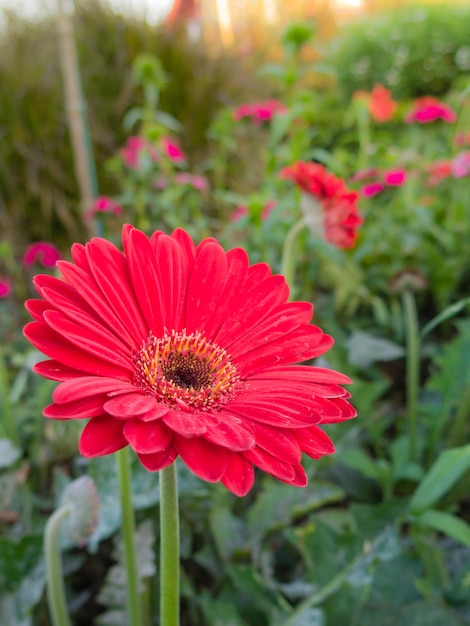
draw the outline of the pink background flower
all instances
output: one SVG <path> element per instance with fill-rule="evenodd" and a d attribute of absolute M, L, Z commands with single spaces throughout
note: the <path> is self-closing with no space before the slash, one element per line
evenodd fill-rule
<path fill-rule="evenodd" d="M 31 266 L 37 263 L 47 268 L 55 267 L 56 262 L 62 258 L 60 252 L 54 245 L 47 242 L 37 242 L 29 245 L 23 256 L 23 265 L 27 267 Z"/>
<path fill-rule="evenodd" d="M 405 118 L 406 123 L 418 122 L 419 123 L 429 123 L 440 119 L 448 123 L 453 123 L 457 120 L 457 116 L 450 106 L 431 96 L 425 96 L 414 101 L 412 109 Z"/>
<path fill-rule="evenodd" d="M 4 298 L 8 296 L 11 292 L 11 283 L 9 279 L 0 279 L 0 298 Z"/>

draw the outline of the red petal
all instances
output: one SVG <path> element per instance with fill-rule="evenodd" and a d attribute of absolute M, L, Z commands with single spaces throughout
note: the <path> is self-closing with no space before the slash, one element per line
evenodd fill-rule
<path fill-rule="evenodd" d="M 228 451 L 207 441 L 203 438 L 197 437 L 190 439 L 176 435 L 175 438 L 175 444 L 180 456 L 189 469 L 202 479 L 211 482 L 216 482 L 220 480 L 227 467 Z"/>
<path fill-rule="evenodd" d="M 337 371 L 314 366 L 302 365 L 290 365 L 290 366 L 266 368 L 262 371 L 252 375 L 250 378 L 270 380 L 300 380 L 306 382 L 322 383 L 341 384 L 347 384 L 352 383 L 351 379 L 345 375 Z"/>
<path fill-rule="evenodd" d="M 188 412 L 180 410 L 171 410 L 161 418 L 170 429 L 184 437 L 191 437 L 205 433 L 207 429 L 203 418 L 201 414 Z"/>
<path fill-rule="evenodd" d="M 117 378 L 125 379 L 129 377 L 129 373 L 127 369 L 120 368 L 114 362 L 110 362 L 96 357 L 81 350 L 69 342 L 42 322 L 31 322 L 25 326 L 23 332 L 26 337 L 37 349 L 53 359 L 69 367 L 73 364 L 80 373 L 94 374 L 97 376 L 111 376 Z"/>
<path fill-rule="evenodd" d="M 58 311 L 49 310 L 44 313 L 44 319 L 49 327 L 69 342 L 75 345 L 84 351 L 96 357 L 105 359 L 111 361 L 120 367 L 133 372 L 133 366 L 129 352 L 122 343 L 122 341 L 108 331 L 101 325 L 91 318 L 80 317 L 76 323 Z"/>
<path fill-rule="evenodd" d="M 209 317 L 205 318 L 202 329 L 209 338 L 215 335 L 225 321 L 230 311 L 239 306 L 240 297 L 245 280 L 249 262 L 247 253 L 242 248 L 237 248 L 228 252 L 226 256 L 228 265 L 227 266 L 225 286 L 220 295 L 218 302 L 213 306 L 212 310 L 207 310 Z"/>
<path fill-rule="evenodd" d="M 122 322 L 132 337 L 132 343 L 135 347 L 148 337 L 148 329 L 136 300 L 132 286 L 125 257 L 116 247 L 106 240 L 96 238 L 86 245 L 86 250 L 92 273 L 104 297 L 116 315 Z"/>
<path fill-rule="evenodd" d="M 154 406 L 146 413 L 139 415 L 139 419 L 143 421 L 152 421 L 158 419 L 162 417 L 170 411 L 169 407 L 159 402 L 155 402 Z"/>
<path fill-rule="evenodd" d="M 227 255 L 219 244 L 214 242 L 204 246 L 202 250 L 198 248 L 197 254 L 188 287 L 186 313 L 186 326 L 188 333 L 203 329 L 205 323 L 212 314 L 217 305 L 225 285 L 227 270 Z"/>
<path fill-rule="evenodd" d="M 170 444 L 167 449 L 157 453 L 143 454 L 137 453 L 138 458 L 144 467 L 149 471 L 158 471 L 172 464 L 178 456 L 178 452 L 173 444 Z"/>
<path fill-rule="evenodd" d="M 63 382 L 54 389 L 53 394 L 54 401 L 58 403 L 64 403 L 82 399 L 91 396 L 105 394 L 118 389 L 129 389 L 129 391 L 135 391 L 135 387 L 129 383 L 124 382 L 113 378 L 107 378 L 95 376 L 82 376 L 82 377 L 70 379 Z"/>
<path fill-rule="evenodd" d="M 249 461 L 262 470 L 284 481 L 292 481 L 295 477 L 296 473 L 293 465 L 284 462 L 276 458 L 258 446 L 253 449 L 243 452 L 243 456 Z"/>
<path fill-rule="evenodd" d="M 284 481 L 288 484 L 299 487 L 305 487 L 308 483 L 308 478 L 303 467 L 300 465 L 294 465 L 295 475 L 292 480 Z"/>
<path fill-rule="evenodd" d="M 33 365 L 33 371 L 46 378 L 57 381 L 62 381 L 83 376 L 83 373 L 79 371 L 62 364 L 55 360 L 51 359 L 51 360 L 42 361 Z"/>
<path fill-rule="evenodd" d="M 345 399 L 340 398 L 336 399 L 332 399 L 331 402 L 335 404 L 336 408 L 340 411 L 340 416 L 336 416 L 330 415 L 326 416 L 322 416 L 322 423 L 335 423 L 341 421 L 350 419 L 356 417 L 357 413 L 356 409 L 348 402 Z"/>
<path fill-rule="evenodd" d="M 144 395 L 136 393 L 130 393 L 132 394 L 121 395 L 114 397 L 106 402 L 104 406 L 105 411 L 117 418 L 122 419 L 126 419 L 135 417 L 151 411 L 155 406 L 157 402 L 153 396 Z"/>
<path fill-rule="evenodd" d="M 159 280 L 162 286 L 163 300 L 165 308 L 163 318 L 168 329 L 181 330 L 185 325 L 186 303 L 186 295 L 188 284 L 189 263 L 187 257 L 179 244 L 172 238 L 166 235 L 162 234 L 158 239 L 155 246 L 155 257 L 159 275 Z"/>
<path fill-rule="evenodd" d="M 253 427 L 255 432 L 256 444 L 277 458 L 289 464 L 298 464 L 302 456 L 302 452 L 296 437 L 289 431 L 276 429 L 260 424 L 253 423 Z"/>
<path fill-rule="evenodd" d="M 79 450 L 82 455 L 86 457 L 95 457 L 109 454 L 121 449 L 129 444 L 123 435 L 122 430 L 122 423 L 109 416 L 94 417 L 87 423 L 82 432 L 79 443 Z"/>
<path fill-rule="evenodd" d="M 143 232 L 132 227 L 123 241 L 127 260 L 134 289 L 138 303 L 147 323 L 148 328 L 157 337 L 163 335 L 166 322 L 163 318 L 165 310 L 163 287 L 161 283 L 160 274 L 155 258 L 155 254 L 149 241 Z"/>
<path fill-rule="evenodd" d="M 312 316 L 313 308 L 311 304 L 306 302 L 295 302 L 282 305 L 273 310 L 269 317 L 263 320 L 233 345 L 229 349 L 232 358 L 236 358 L 247 352 L 261 348 L 265 345 L 284 337 L 298 326 L 308 324 Z"/>
<path fill-rule="evenodd" d="M 57 266 L 66 281 L 83 299 L 93 310 L 106 326 L 119 336 L 126 337 L 130 340 L 133 340 L 127 327 L 115 313 L 103 297 L 102 293 L 93 276 L 89 273 L 71 263 L 64 261 L 58 261 Z"/>
<path fill-rule="evenodd" d="M 171 433 L 163 424 L 160 420 L 149 422 L 144 422 L 138 419 L 130 419 L 125 422 L 123 429 L 123 433 L 128 442 L 135 452 L 143 454 L 149 454 L 157 452 L 162 452 L 169 446 L 172 437 Z"/>
<path fill-rule="evenodd" d="M 264 403 L 259 401 L 251 403 L 238 403 L 232 402 L 225 407 L 225 412 L 250 420 L 282 428 L 286 427 L 293 428 L 302 428 L 321 422 L 321 415 L 313 410 L 307 405 L 300 410 L 286 406 L 277 406 L 273 403 Z"/>
<path fill-rule="evenodd" d="M 326 433 L 318 427 L 312 426 L 307 428 L 295 431 L 295 435 L 303 452 L 314 458 L 318 458 L 323 455 L 331 454 L 335 452 L 335 448 L 333 443 Z"/>
<path fill-rule="evenodd" d="M 227 467 L 221 479 L 222 484 L 237 496 L 241 497 L 247 494 L 252 488 L 254 481 L 254 472 L 252 464 L 242 456 L 235 453 L 228 454 Z"/>
<path fill-rule="evenodd" d="M 43 315 L 46 310 L 50 309 L 50 305 L 42 300 L 34 299 L 30 299 L 25 302 L 25 307 L 28 312 L 33 318 L 35 320 L 39 322 L 43 321 Z"/>
<path fill-rule="evenodd" d="M 209 414 L 204 416 L 205 423 L 208 431 L 204 434 L 204 438 L 213 443 L 229 449 L 233 451 L 240 451 L 252 448 L 255 444 L 255 439 L 252 428 L 248 426 L 244 420 L 220 413 L 216 415 Z"/>
<path fill-rule="evenodd" d="M 104 414 L 103 408 L 103 404 L 106 400 L 106 396 L 102 395 L 63 404 L 55 404 L 55 403 L 45 407 L 43 414 L 46 417 L 56 419 L 64 419 L 87 418 L 95 417 Z"/>
<path fill-rule="evenodd" d="M 217 333 L 214 339 L 219 345 L 223 345 L 230 353 L 230 345 L 241 340 L 243 336 L 262 320 L 267 317 L 274 308 L 286 301 L 285 280 L 282 276 L 272 276 L 262 281 L 254 284 L 248 283 L 248 287 L 240 296 L 238 302 L 238 306 L 229 311 L 226 319 Z"/>
<path fill-rule="evenodd" d="M 180 246 L 183 251 L 185 256 L 187 260 L 189 269 L 193 267 L 195 256 L 195 246 L 190 236 L 186 231 L 181 228 L 176 228 L 171 235 L 171 236 Z M 151 240 L 152 247 L 154 245 L 154 239 L 152 235 Z"/>
<path fill-rule="evenodd" d="M 249 376 L 267 367 L 304 361 L 324 353 L 327 349 L 333 345 L 333 338 L 323 334 L 321 329 L 312 325 L 301 325 L 293 331 L 274 341 L 260 348 L 255 349 L 233 359 L 242 376 Z"/>

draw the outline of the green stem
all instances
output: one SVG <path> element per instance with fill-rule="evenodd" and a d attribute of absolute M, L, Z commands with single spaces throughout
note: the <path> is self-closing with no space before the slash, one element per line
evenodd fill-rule
<path fill-rule="evenodd" d="M 293 290 L 295 266 L 295 260 L 296 256 L 294 246 L 297 237 L 306 225 L 306 218 L 303 217 L 291 227 L 285 239 L 284 244 L 282 258 L 281 273 L 285 278 L 287 283 L 291 290 L 291 295 Z"/>
<path fill-rule="evenodd" d="M 402 295 L 402 299 L 406 331 L 407 352 L 406 361 L 407 407 L 409 432 L 409 455 L 412 462 L 417 460 L 417 403 L 419 387 L 420 367 L 420 345 L 418 321 L 416 303 L 414 295 L 412 291 L 406 289 Z"/>
<path fill-rule="evenodd" d="M 73 505 L 69 504 L 60 508 L 53 513 L 46 524 L 44 538 L 44 544 L 47 584 L 47 593 L 49 609 L 51 616 L 53 626 L 71 626 L 67 606 L 64 581 L 59 544 L 59 532 L 61 523 L 70 513 Z"/>
<path fill-rule="evenodd" d="M 129 626 L 141 626 L 142 622 L 141 615 L 141 609 L 139 593 L 139 580 L 135 548 L 135 531 L 134 512 L 132 503 L 131 480 L 131 475 L 128 448 L 126 447 L 116 453 L 118 464 L 118 473 L 121 499 L 122 519 L 122 532 L 124 543 L 126 573 L 128 610 L 129 616 Z"/>
<path fill-rule="evenodd" d="M 9 387 L 7 374 L 7 370 L 5 365 L 4 356 L 0 346 L 0 395 L 1 407 L 3 418 L 3 429 L 7 438 L 16 444 L 18 444 L 18 440 L 12 408 L 9 396 Z"/>
<path fill-rule="evenodd" d="M 179 524 L 178 493 L 176 467 L 176 462 L 171 465 L 160 471 L 160 543 L 161 547 L 160 556 L 160 602 L 161 626 L 179 626 Z"/>

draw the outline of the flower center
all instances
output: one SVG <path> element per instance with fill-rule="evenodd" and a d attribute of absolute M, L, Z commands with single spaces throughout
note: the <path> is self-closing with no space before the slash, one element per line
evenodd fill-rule
<path fill-rule="evenodd" d="M 219 410 L 233 395 L 240 378 L 225 349 L 208 340 L 199 332 L 188 334 L 184 330 L 180 332 L 165 333 L 163 337 L 157 338 L 151 333 L 140 349 L 134 356 L 134 384 L 146 390 L 156 396 L 158 400 L 174 408 L 185 410 Z"/>

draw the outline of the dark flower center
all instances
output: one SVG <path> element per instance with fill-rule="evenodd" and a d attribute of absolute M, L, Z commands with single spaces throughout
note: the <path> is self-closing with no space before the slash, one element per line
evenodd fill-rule
<path fill-rule="evenodd" d="M 157 338 L 151 333 L 140 349 L 134 356 L 134 384 L 156 396 L 158 400 L 174 408 L 185 410 L 218 410 L 233 396 L 240 378 L 225 349 L 208 340 L 199 332 L 188 334 L 184 330 L 180 332 L 165 333 L 163 337 Z"/>

